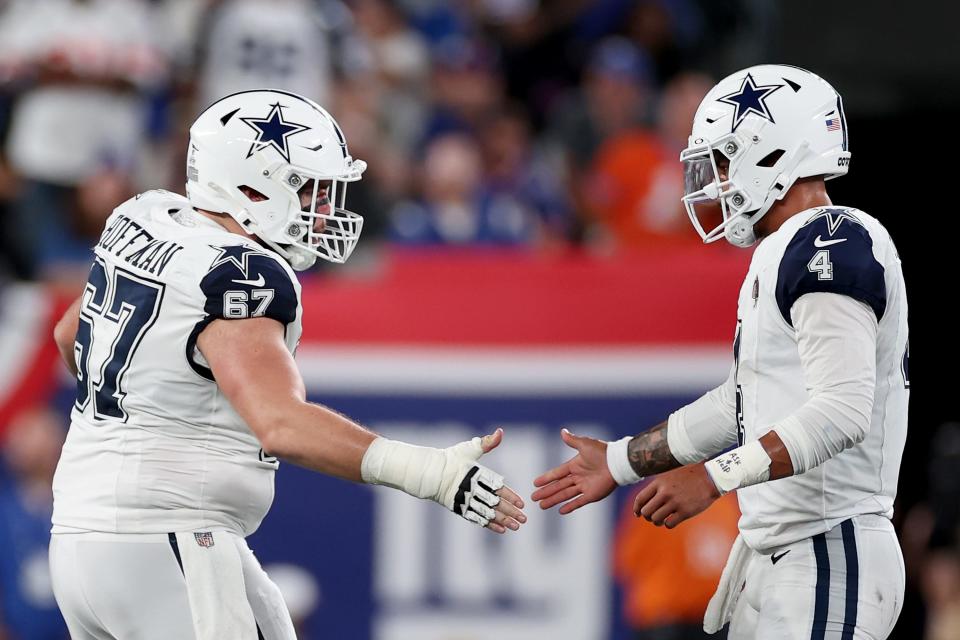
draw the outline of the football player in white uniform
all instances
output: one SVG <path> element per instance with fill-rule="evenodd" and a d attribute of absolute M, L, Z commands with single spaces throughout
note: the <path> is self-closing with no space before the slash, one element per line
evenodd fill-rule
<path fill-rule="evenodd" d="M 574 458 L 537 478 L 534 497 L 544 509 L 563 503 L 562 514 L 607 496 L 614 488 L 659 473 L 637 495 L 634 511 L 657 525 L 673 527 L 706 509 L 719 495 L 736 490 L 741 510 L 740 531 L 717 591 L 706 612 L 704 628 L 712 633 L 730 621 L 730 639 L 887 638 L 899 614 L 905 589 L 902 555 L 890 521 L 906 433 L 909 390 L 907 304 L 899 257 L 882 223 L 860 210 L 832 205 L 823 181 L 846 174 L 849 165 L 848 134 L 841 98 L 825 80 L 791 65 L 762 65 L 739 71 L 720 82 L 705 97 L 696 113 L 688 146 L 681 155 L 686 177 L 684 203 L 695 227 L 707 243 L 722 238 L 741 248 L 758 243 L 739 295 L 733 364 L 728 380 L 645 433 L 609 443 L 562 433 L 564 441 L 579 452 Z M 707 231 L 701 221 L 710 208 L 723 214 L 721 223 Z"/>
<path fill-rule="evenodd" d="M 351 157 L 339 126 L 329 114 L 311 100 L 281 91 L 257 90 L 226 96 L 200 115 L 190 130 L 186 197 L 165 191 L 149 191 L 119 206 L 107 220 L 83 294 L 59 323 L 55 336 L 64 359 L 77 376 L 77 395 L 70 428 L 55 477 L 51 569 L 55 594 L 74 639 L 293 639 L 294 629 L 278 592 L 243 540 L 256 530 L 271 505 L 278 458 L 344 479 L 386 485 L 441 504 L 470 521 L 501 534 L 525 521 L 521 499 L 504 484 L 501 476 L 477 464 L 479 457 L 499 444 L 502 431 L 440 450 L 381 438 L 328 408 L 307 402 L 293 355 L 301 335 L 300 286 L 294 272 L 311 266 L 317 257 L 339 263 L 347 260 L 361 233 L 362 217 L 344 209 L 346 184 L 360 179 L 366 163 Z"/>

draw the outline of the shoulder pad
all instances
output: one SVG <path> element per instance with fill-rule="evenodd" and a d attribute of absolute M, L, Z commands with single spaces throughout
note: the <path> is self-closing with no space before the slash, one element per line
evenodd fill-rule
<path fill-rule="evenodd" d="M 258 249 L 242 244 L 210 247 L 214 250 L 214 258 L 200 284 L 205 297 L 205 311 L 210 318 L 240 319 L 255 317 L 270 317 L 284 324 L 292 322 L 297 316 L 298 297 L 292 275 L 276 258 Z"/>
<path fill-rule="evenodd" d="M 873 254 L 873 239 L 865 226 L 848 210 L 837 208 L 821 209 L 799 228 L 787 245 L 780 263 L 776 289 L 776 299 L 781 314 L 786 322 L 792 326 L 791 309 L 796 300 L 806 293 L 819 292 L 838 293 L 864 302 L 874 310 L 878 321 L 882 318 L 886 305 L 886 286 L 883 268 Z"/>

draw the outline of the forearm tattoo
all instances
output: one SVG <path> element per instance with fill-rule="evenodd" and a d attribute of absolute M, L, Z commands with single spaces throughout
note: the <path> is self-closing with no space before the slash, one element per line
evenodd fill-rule
<path fill-rule="evenodd" d="M 666 421 L 631 439 L 628 444 L 628 456 L 631 466 L 637 474 L 644 477 L 660 473 L 681 466 L 670 451 L 667 436 L 667 422 Z"/>

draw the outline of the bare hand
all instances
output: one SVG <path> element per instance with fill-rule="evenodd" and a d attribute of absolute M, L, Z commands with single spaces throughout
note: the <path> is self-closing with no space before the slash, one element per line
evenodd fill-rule
<path fill-rule="evenodd" d="M 494 508 L 495 518 L 488 523 L 487 528 L 499 534 L 505 533 L 507 529 L 517 531 L 521 524 L 526 522 L 527 518 L 522 511 L 524 503 L 520 496 L 508 486 L 505 485 L 494 493 L 501 498 L 499 502 Z M 502 440 L 503 434 L 502 428 L 498 428 L 494 433 L 483 436 L 481 443 L 483 454 L 487 454 L 498 446 Z"/>
<path fill-rule="evenodd" d="M 713 481 L 708 474 L 703 463 L 685 466 L 656 476 L 639 492 L 634 503 L 634 512 L 637 517 L 643 517 L 657 526 L 664 525 L 670 529 L 700 513 L 710 506 L 720 495 Z"/>
<path fill-rule="evenodd" d="M 564 503 L 559 510 L 559 514 L 568 514 L 590 503 L 601 500 L 611 493 L 617 486 L 608 469 L 606 459 L 606 442 L 592 438 L 576 436 L 563 428 L 561 435 L 564 442 L 579 453 L 573 458 L 536 478 L 533 484 L 540 488 L 531 495 L 532 499 L 539 502 L 541 509 L 548 509 L 560 503 Z"/>

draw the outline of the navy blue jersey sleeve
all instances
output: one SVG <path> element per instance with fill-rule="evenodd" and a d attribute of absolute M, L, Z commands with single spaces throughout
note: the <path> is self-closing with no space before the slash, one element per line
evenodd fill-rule
<path fill-rule="evenodd" d="M 198 361 L 196 357 L 196 344 L 199 334 L 215 319 L 239 319 L 257 317 L 273 318 L 285 326 L 296 319 L 298 303 L 296 289 L 290 275 L 276 259 L 255 249 L 242 245 L 232 246 L 212 247 L 217 251 L 216 256 L 200 284 L 204 297 L 204 307 L 205 317 L 196 324 L 187 340 L 186 355 L 189 365 L 196 373 L 210 381 L 214 381 L 213 373 L 202 359 Z"/>
<path fill-rule="evenodd" d="M 775 298 L 782 316 L 792 327 L 791 307 L 804 294 L 816 292 L 835 293 L 848 296 L 871 306 L 879 322 L 886 308 L 886 290 L 884 270 L 873 254 L 873 240 L 868 231 L 853 215 L 842 209 L 827 209 L 810 220 L 798 230 L 787 246 L 779 267 Z"/>
<path fill-rule="evenodd" d="M 285 325 L 296 319 L 298 302 L 295 287 L 287 270 L 273 257 L 246 246 L 236 246 L 214 247 L 218 253 L 209 270 L 200 283 L 205 299 L 204 309 L 208 320 L 220 318 L 227 319 L 240 319 L 258 317 L 266 317 L 274 319 Z"/>

